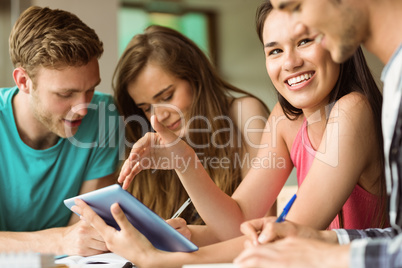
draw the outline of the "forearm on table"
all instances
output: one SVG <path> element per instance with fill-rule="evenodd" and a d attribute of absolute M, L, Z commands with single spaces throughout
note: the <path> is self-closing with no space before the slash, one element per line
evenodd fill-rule
<path fill-rule="evenodd" d="M 324 246 L 323 250 L 319 253 L 321 253 L 320 264 L 321 262 L 322 267 L 342 267 L 346 268 L 351 267 L 363 267 L 361 266 L 350 266 L 350 245 L 333 245 L 333 246 L 325 248 Z"/>
<path fill-rule="evenodd" d="M 322 230 L 324 231 L 319 231 L 319 240 L 323 240 L 322 241 L 334 244 L 338 244 L 338 237 L 336 232 L 331 230 Z"/>
<path fill-rule="evenodd" d="M 43 253 L 63 254 L 61 245 L 60 241 L 62 240 L 62 228 L 53 228 L 45 230 L 32 232 L 0 232 L 0 251 L 31 251 Z"/>
<path fill-rule="evenodd" d="M 208 226 L 204 225 L 189 225 L 188 228 L 190 229 L 191 233 L 191 241 L 199 247 L 204 246 L 210 245 L 216 243 L 221 242 L 211 230 Z"/>
<path fill-rule="evenodd" d="M 203 247 L 200 247 L 199 250 L 191 253 L 176 252 L 172 253 L 168 252 L 161 252 L 160 250 L 158 256 L 152 256 L 144 258 L 144 263 L 139 264 L 138 267 L 181 267 L 185 264 L 210 263 L 225 263 L 232 262 L 240 253 L 244 249 L 243 244 L 244 246 L 245 237 L 243 236 L 237 238 Z"/>

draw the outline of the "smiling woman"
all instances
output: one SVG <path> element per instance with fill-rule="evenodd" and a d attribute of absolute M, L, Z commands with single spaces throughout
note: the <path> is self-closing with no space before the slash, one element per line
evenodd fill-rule
<path fill-rule="evenodd" d="M 315 218 L 314 228 L 356 228 L 360 229 L 383 226 L 388 224 L 386 217 L 384 175 L 382 170 L 384 162 L 382 155 L 382 138 L 380 122 L 382 97 L 368 68 L 362 50 L 358 49 L 351 58 L 341 65 L 333 61 L 330 53 L 306 34 L 294 38 L 290 36 L 289 32 L 276 30 L 283 25 L 284 15 L 277 11 L 272 11 L 272 5 L 267 1 L 257 10 L 256 26 L 258 35 L 264 47 L 267 71 L 278 93 L 278 97 L 281 108 L 279 114 L 287 116 L 288 126 L 286 132 L 281 132 L 279 125 L 277 133 L 282 133 L 277 138 L 285 140 L 292 161 L 297 170 L 297 178 L 300 189 L 295 205 L 296 209 L 288 216 L 289 220 L 311 225 L 306 207 L 316 207 L 312 211 L 324 209 L 311 204 L 315 197 L 318 205 L 320 196 L 332 197 L 332 204 L 326 207 L 327 215 L 338 215 L 332 220 Z M 366 155 L 360 151 L 365 144 L 356 143 L 345 146 L 349 141 L 344 136 L 353 136 L 360 141 L 363 136 L 374 141 L 368 157 L 364 160 L 367 166 L 362 165 L 357 172 L 358 164 L 351 159 L 350 163 L 356 164 L 351 168 L 346 160 L 351 156 L 343 154 L 356 146 L 356 153 Z M 316 192 L 319 184 L 330 192 L 326 196 Z M 334 176 L 327 175 L 325 180 L 320 179 L 322 174 L 328 174 L 324 171 L 330 166 Z M 372 127 L 364 127 L 368 117 Z M 357 206 L 363 197 L 366 205 Z M 356 125 L 350 128 L 346 124 L 354 121 Z M 337 174 L 342 171 L 342 178 Z M 278 112 L 274 107 L 273 114 Z M 361 155 L 356 158 L 365 159 Z"/>
<path fill-rule="evenodd" d="M 250 162 L 240 166 L 237 162 L 255 158 L 261 136 L 269 111 L 262 101 L 247 92 L 233 86 L 220 78 L 215 69 L 203 52 L 189 39 L 175 30 L 160 26 L 150 26 L 141 34 L 134 36 L 121 56 L 114 75 L 114 87 L 116 103 L 121 114 L 125 117 L 127 142 L 133 144 L 151 129 L 150 122 L 151 115 L 155 115 L 162 125 L 189 143 L 199 156 L 209 160 L 205 161 L 205 168 L 222 191 L 231 196 L 250 168 Z M 188 197 L 186 192 L 174 170 L 145 170 L 136 176 L 130 190 L 137 198 L 163 218 L 170 218 Z M 192 205 L 182 215 L 190 224 L 203 222 Z M 213 161 L 225 161 L 225 168 L 221 168 Z M 126 148 L 128 157 L 131 148 Z M 275 215 L 275 208 L 270 212 Z"/>
<path fill-rule="evenodd" d="M 340 70 L 340 65 L 332 61 L 330 54 L 306 35 L 290 41 L 286 32 L 277 31 L 278 27 L 281 27 L 281 22 L 277 20 L 272 21 L 269 19 L 264 22 L 264 30 L 262 34 L 267 72 L 280 96 L 299 109 L 307 109 L 303 112 L 314 113 L 320 106 L 328 104 L 328 97 L 337 82 Z"/>

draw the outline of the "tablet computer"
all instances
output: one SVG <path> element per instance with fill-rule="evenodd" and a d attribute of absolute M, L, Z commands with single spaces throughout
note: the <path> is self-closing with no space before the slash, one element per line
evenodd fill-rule
<path fill-rule="evenodd" d="M 74 199 L 77 198 L 84 200 L 107 224 L 119 230 L 120 228 L 110 212 L 110 208 L 113 203 L 118 203 L 132 225 L 146 237 L 152 244 L 156 248 L 164 251 L 177 252 L 175 251 L 188 252 L 192 252 L 198 250 L 198 247 L 195 245 L 167 223 L 160 217 L 128 192 L 122 189 L 120 185 L 116 184 L 64 200 L 65 205 L 70 209 L 75 204 Z"/>

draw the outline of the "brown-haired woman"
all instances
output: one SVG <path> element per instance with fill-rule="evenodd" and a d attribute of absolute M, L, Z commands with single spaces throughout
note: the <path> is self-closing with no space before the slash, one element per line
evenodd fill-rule
<path fill-rule="evenodd" d="M 152 131 L 149 121 L 152 114 L 156 114 L 163 125 L 185 140 L 196 152 L 210 176 L 219 188 L 227 194 L 231 195 L 249 170 L 252 160 L 256 155 L 269 110 L 261 100 L 223 80 L 205 55 L 194 42 L 175 30 L 165 27 L 153 25 L 147 28 L 144 32 L 133 37 L 119 60 L 114 76 L 115 101 L 126 122 L 126 140 L 128 145 L 132 145 L 146 133 Z M 170 218 L 174 213 L 186 200 L 188 196 L 174 170 L 147 170 L 138 175 L 128 191 L 163 218 Z M 181 216 L 189 223 L 200 223 L 201 220 L 192 205 Z M 132 146 L 127 146 L 127 157 Z M 276 208 L 272 208 L 271 215 L 275 214 Z"/>

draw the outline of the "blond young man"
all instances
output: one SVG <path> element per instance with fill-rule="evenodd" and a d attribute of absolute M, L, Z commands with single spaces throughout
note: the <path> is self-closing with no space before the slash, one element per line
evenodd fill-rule
<path fill-rule="evenodd" d="M 108 185 L 115 181 L 114 173 L 118 163 L 118 116 L 111 97 L 94 91 L 100 80 L 98 60 L 103 52 L 103 45 L 94 31 L 86 25 L 76 16 L 66 11 L 35 7 L 29 7 L 18 19 L 11 32 L 9 42 L 11 59 L 14 65 L 13 77 L 16 87 L 0 89 L 0 130 L 2 134 L 0 141 L 0 157 L 2 165 L 0 172 L 0 251 L 32 251 L 45 253 L 90 255 L 100 253 L 107 250 L 103 241 L 94 229 L 70 213 L 63 203 L 64 199 Z"/>

